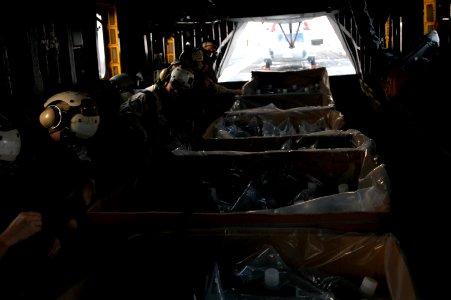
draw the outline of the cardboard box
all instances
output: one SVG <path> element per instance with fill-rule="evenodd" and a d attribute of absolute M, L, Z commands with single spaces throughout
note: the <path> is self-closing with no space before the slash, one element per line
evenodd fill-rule
<path fill-rule="evenodd" d="M 402 251 L 396 238 L 391 234 L 367 234 L 343 233 L 319 229 L 279 228 L 259 228 L 255 229 L 229 228 L 222 235 L 221 246 L 215 254 L 219 276 L 215 278 L 214 269 L 212 271 L 205 298 L 211 300 L 218 299 L 218 292 L 222 293 L 223 298 L 235 294 L 245 291 L 250 295 L 253 290 L 257 294 L 265 294 L 264 289 L 259 281 L 264 280 L 264 271 L 269 267 L 281 270 L 281 283 L 283 274 L 294 274 L 310 281 L 313 278 L 305 275 L 315 274 L 318 283 L 326 274 L 330 284 L 326 287 L 335 293 L 337 299 L 362 299 L 349 296 L 344 298 L 343 294 L 352 295 L 352 287 L 359 288 L 365 277 L 370 278 L 376 282 L 374 296 L 378 299 L 389 299 L 394 300 L 417 299 L 416 291 L 406 262 Z M 257 291 L 247 287 L 260 287 Z M 321 291 L 327 290 L 323 284 Z M 314 299 L 330 299 L 318 297 Z M 217 279 L 215 284 L 211 279 Z M 337 281 L 342 279 L 346 281 Z"/>
<path fill-rule="evenodd" d="M 229 151 L 187 151 L 179 150 L 173 152 L 177 157 L 177 165 L 186 170 L 196 170 L 204 187 L 208 188 L 209 193 L 216 204 L 219 212 L 267 211 L 286 214 L 307 212 L 312 213 L 364 211 L 381 211 L 388 212 L 390 205 L 390 181 L 384 165 L 379 165 L 368 153 L 367 149 L 327 149 L 251 152 Z M 341 185 L 346 185 L 346 191 L 340 190 Z"/>
<path fill-rule="evenodd" d="M 261 95 L 290 94 L 301 94 L 316 93 L 321 94 L 330 101 L 332 97 L 327 69 L 323 67 L 320 68 L 295 71 L 252 71 L 251 75 L 252 79 L 244 84 L 243 89 L 243 93 L 245 96 L 254 95 Z"/>
<path fill-rule="evenodd" d="M 242 96 L 237 96 L 236 100 L 231 109 L 232 110 L 238 110 L 254 108 L 270 105 L 271 104 L 280 109 L 288 109 L 296 107 L 315 106 L 325 106 L 335 107 L 335 103 L 330 95 L 319 92 L 305 92 L 291 93 L 286 92 L 278 94 L 262 94 Z"/>
<path fill-rule="evenodd" d="M 385 221 L 390 210 L 390 181 L 384 165 L 379 165 L 367 155 L 367 149 L 326 149 L 253 152 L 227 151 L 175 151 L 171 165 L 164 164 L 162 171 L 154 168 L 134 179 L 129 186 L 122 187 L 113 197 L 101 200 L 90 210 L 90 215 L 100 222 L 125 224 L 138 222 L 148 222 L 154 226 L 171 226 L 171 224 L 183 224 L 187 227 L 207 227 L 248 224 L 252 226 L 266 224 L 282 224 L 290 226 L 309 226 L 347 230 L 378 230 L 386 226 Z M 347 188 L 346 192 L 338 189 L 344 184 Z M 315 183 L 315 190 L 311 190 L 311 183 Z M 309 197 L 300 199 L 307 193 Z"/>
<path fill-rule="evenodd" d="M 338 297 L 353 294 L 367 276 L 376 282 L 374 293 L 375 299 L 394 300 L 418 299 L 411 275 L 403 253 L 395 236 L 389 233 L 381 234 L 332 231 L 327 229 L 264 226 L 260 227 L 244 227 L 228 226 L 220 228 L 191 229 L 179 227 L 171 231 L 158 231 L 158 228 L 141 226 L 125 232 L 124 227 L 100 226 L 96 223 L 94 227 L 98 237 L 96 242 L 102 246 L 101 264 L 88 279 L 85 294 L 116 299 L 122 298 L 149 299 L 157 295 L 164 295 L 172 299 L 202 299 L 206 300 L 227 299 L 263 299 L 253 298 L 226 297 L 233 295 L 251 295 L 264 294 L 264 290 L 247 288 L 251 284 L 255 287 L 264 280 L 264 272 L 270 267 L 281 271 L 280 276 L 281 281 L 285 279 L 284 274 L 290 274 L 305 279 L 301 288 L 307 287 L 305 282 L 317 278 L 330 285 L 317 285 L 317 290 L 332 292 L 337 297 L 332 299 L 364 299 L 353 297 Z M 236 281 L 236 274 L 245 274 L 248 281 Z M 266 256 L 261 250 L 272 249 Z M 331 299 L 323 297 L 300 299 Z M 314 278 L 304 275 L 315 274 Z"/>
<path fill-rule="evenodd" d="M 203 150 L 214 151 L 218 150 L 237 151 L 248 151 L 253 152 L 273 150 L 291 150 L 314 149 L 357 149 L 368 150 L 370 154 L 377 155 L 375 148 L 375 141 L 360 132 L 359 130 L 349 129 L 345 131 L 341 130 L 328 130 L 316 132 L 286 136 L 266 136 L 227 138 L 209 138 L 206 133 L 203 145 Z"/>

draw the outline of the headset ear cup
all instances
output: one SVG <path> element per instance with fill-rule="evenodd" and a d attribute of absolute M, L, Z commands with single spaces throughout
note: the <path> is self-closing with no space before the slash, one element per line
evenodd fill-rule
<path fill-rule="evenodd" d="M 47 129 L 51 128 L 55 128 L 59 126 L 61 122 L 62 113 L 60 108 L 58 106 L 54 105 L 50 105 L 40 114 L 39 119 L 40 123 Z"/>

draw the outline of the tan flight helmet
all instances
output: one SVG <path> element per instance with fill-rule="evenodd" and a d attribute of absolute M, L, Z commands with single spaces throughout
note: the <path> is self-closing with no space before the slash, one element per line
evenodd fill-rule
<path fill-rule="evenodd" d="M 44 111 L 40 114 L 39 121 L 49 132 L 51 136 L 55 141 L 65 137 L 76 137 L 82 139 L 88 139 L 93 137 L 97 131 L 100 121 L 97 105 L 94 99 L 84 92 L 70 91 L 65 91 L 54 95 L 47 100 L 44 104 Z"/>

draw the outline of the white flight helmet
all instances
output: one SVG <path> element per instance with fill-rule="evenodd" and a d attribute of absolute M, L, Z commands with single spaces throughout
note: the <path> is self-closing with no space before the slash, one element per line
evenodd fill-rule
<path fill-rule="evenodd" d="M 66 135 L 73 135 L 81 139 L 87 139 L 93 137 L 97 131 L 100 120 L 95 100 L 90 97 L 87 93 L 71 91 L 67 91 L 56 94 L 48 99 L 44 104 L 44 111 L 40 114 L 39 121 L 51 134 L 60 131 Z"/>
<path fill-rule="evenodd" d="M 15 161 L 21 150 L 21 138 L 18 129 L 13 126 L 5 117 L 0 114 L 0 161 L 13 162 Z"/>
<path fill-rule="evenodd" d="M 185 69 L 180 66 L 176 66 L 171 72 L 170 80 L 169 81 L 174 89 L 180 89 L 184 90 L 188 89 L 192 89 L 194 81 L 194 74 L 189 70 Z"/>

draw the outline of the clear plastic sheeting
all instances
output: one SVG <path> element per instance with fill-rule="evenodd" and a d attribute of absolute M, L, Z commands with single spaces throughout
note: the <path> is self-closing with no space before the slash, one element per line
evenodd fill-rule
<path fill-rule="evenodd" d="M 334 300 L 333 294 L 316 286 L 308 280 L 298 275 L 285 264 L 283 260 L 277 252 L 272 246 L 267 245 L 250 260 L 238 264 L 232 275 L 232 280 L 236 282 L 236 286 L 230 289 L 224 289 L 221 284 L 219 270 L 216 265 L 212 275 L 214 279 L 212 282 L 215 286 L 208 286 L 212 290 L 207 291 L 207 295 L 206 299 L 224 299 L 228 300 L 243 299 L 265 299 L 269 300 L 286 299 L 304 299 L 327 300 Z"/>
<path fill-rule="evenodd" d="M 287 136 L 329 130 L 341 129 L 344 125 L 344 117 L 335 107 L 330 88 L 328 74 L 325 68 L 308 70 L 280 72 L 262 72 L 256 71 L 252 72 L 252 79 L 243 86 L 243 96 L 238 96 L 232 107 L 210 125 L 207 129 L 204 137 L 231 139 L 236 138 L 259 136 Z"/>
<path fill-rule="evenodd" d="M 372 234 L 343 233 L 321 229 L 303 228 L 263 228 L 246 229 L 242 228 L 228 228 L 224 233 L 221 249 L 215 256 L 215 261 L 207 278 L 203 300 L 236 299 L 298 299 L 333 300 L 343 299 L 350 300 L 373 299 L 395 300 L 418 299 L 413 284 L 409 270 L 396 238 L 391 234 Z M 371 290 L 365 287 L 368 281 L 374 283 Z"/>
<path fill-rule="evenodd" d="M 314 213 L 327 212 L 351 212 L 359 211 L 364 212 L 375 211 L 388 212 L 390 209 L 390 185 L 385 167 L 381 165 L 372 170 L 367 176 L 359 181 L 359 188 L 355 191 L 348 191 L 304 201 L 298 201 L 292 205 L 275 209 L 273 213 L 290 214 Z"/>
<path fill-rule="evenodd" d="M 204 137 L 229 139 L 243 137 L 268 136 L 285 136 L 309 133 L 327 130 L 334 130 L 341 129 L 344 125 L 344 117 L 342 113 L 330 107 L 298 107 L 285 110 L 281 110 L 271 104 L 266 106 L 250 109 L 235 111 L 229 111 L 212 123 L 206 130 Z"/>
<path fill-rule="evenodd" d="M 191 151 L 177 150 L 173 152 L 180 160 L 185 162 L 184 168 L 190 169 L 195 168 L 200 176 L 199 180 L 204 188 L 208 190 L 209 200 L 215 203 L 219 212 L 265 212 L 277 214 L 347 212 L 388 212 L 390 205 L 390 182 L 384 165 L 378 165 L 368 151 L 355 149 L 321 150 L 272 151 L 258 152 L 220 151 Z"/>
<path fill-rule="evenodd" d="M 370 138 L 359 131 L 354 129 L 346 130 L 325 130 L 306 134 L 260 137 L 261 136 L 254 137 L 232 138 L 234 139 L 227 138 L 213 137 L 211 131 L 207 131 L 203 136 L 205 140 L 204 145 L 204 150 L 260 151 L 275 150 L 291 150 L 314 149 L 358 149 L 367 150 L 371 155 L 376 155 L 376 145 L 373 139 Z"/>
<path fill-rule="evenodd" d="M 235 101 L 230 109 L 231 111 L 235 111 L 239 110 L 259 107 L 271 104 L 275 107 L 281 109 L 288 109 L 296 107 L 313 107 L 318 106 L 325 107 L 329 106 L 331 107 L 335 107 L 335 103 L 329 99 L 325 99 L 321 93 L 308 93 L 296 94 L 282 93 L 284 94 L 279 94 L 243 96 L 237 96 Z"/>

